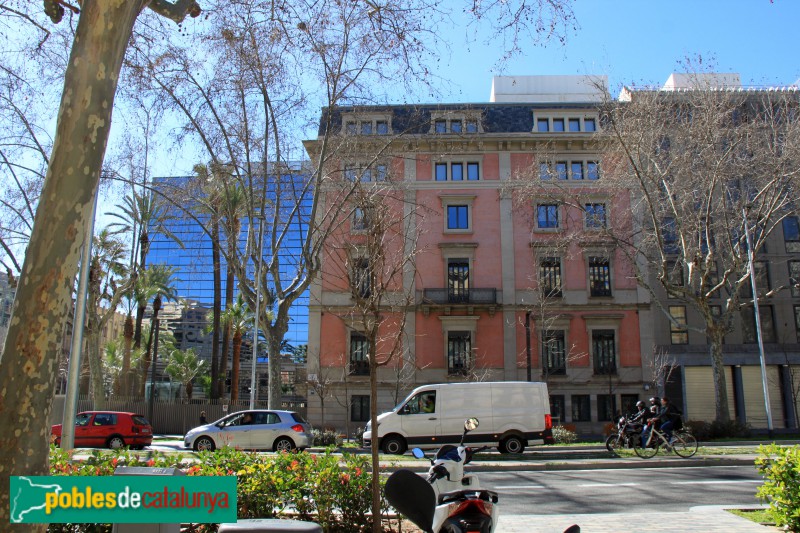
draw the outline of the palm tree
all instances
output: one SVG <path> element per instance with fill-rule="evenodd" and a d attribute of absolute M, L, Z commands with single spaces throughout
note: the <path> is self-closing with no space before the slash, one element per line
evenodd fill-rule
<path fill-rule="evenodd" d="M 123 337 L 107 342 L 104 348 L 103 361 L 104 374 L 106 379 L 106 385 L 108 389 L 112 390 L 115 395 L 123 394 L 123 378 L 125 346 L 125 338 Z M 129 361 L 134 367 L 138 365 L 143 355 L 143 350 L 137 348 L 129 353 L 130 358 Z"/>
<path fill-rule="evenodd" d="M 172 379 L 181 383 L 185 389 L 187 399 L 191 400 L 193 393 L 193 379 L 205 371 L 205 361 L 199 359 L 194 349 L 181 350 L 174 347 L 169 354 L 169 362 L 165 369 Z"/>
<path fill-rule="evenodd" d="M 116 212 L 105 213 L 120 221 L 108 225 L 116 233 L 132 234 L 133 238 L 133 245 L 131 249 L 131 270 L 133 279 L 144 274 L 146 267 L 146 258 L 150 248 L 150 233 L 161 233 L 183 248 L 183 244 L 178 237 L 171 232 L 167 223 L 171 218 L 165 202 L 161 197 L 151 194 L 140 194 L 134 191 L 123 198 L 123 205 L 116 205 Z M 131 349 L 141 347 L 142 325 L 146 306 L 137 305 L 135 324 L 129 311 L 124 328 L 124 336 L 125 340 L 123 362 L 123 389 L 125 394 L 130 393 L 130 357 Z M 140 300 L 133 295 L 132 300 L 140 304 Z M 134 259 L 138 254 L 138 262 Z"/>
<path fill-rule="evenodd" d="M 222 315 L 222 320 L 230 330 L 232 334 L 233 348 L 233 355 L 231 377 L 231 389 L 230 402 L 238 401 L 238 393 L 241 347 L 244 335 L 252 323 L 252 316 L 241 295 L 239 295 L 235 303 L 228 308 Z"/>
<path fill-rule="evenodd" d="M 131 284 L 125 262 L 127 251 L 125 244 L 111 233 L 108 228 L 104 228 L 94 238 L 90 265 L 86 314 L 87 355 L 91 379 L 91 392 L 95 409 L 104 409 L 105 397 L 105 387 L 100 340 L 100 332 L 114 315 L 121 298 L 128 290 Z M 117 279 L 126 279 L 122 286 L 117 285 Z"/>
<path fill-rule="evenodd" d="M 222 226 L 227 244 L 225 298 L 226 296 L 226 309 L 230 308 L 234 301 L 234 286 L 235 276 L 231 258 L 236 257 L 241 229 L 241 218 L 246 212 L 246 199 L 243 189 L 237 186 L 225 187 L 222 208 L 224 218 Z M 219 378 L 217 382 L 218 390 L 215 395 L 220 398 L 224 392 L 224 382 L 227 371 L 227 366 L 230 343 L 231 330 L 230 325 L 223 320 L 221 325 L 223 329 L 221 354 L 218 372 Z"/>
<path fill-rule="evenodd" d="M 177 301 L 177 296 L 173 276 L 175 272 L 175 267 L 160 264 L 147 267 L 142 276 L 137 279 L 134 289 L 134 298 L 139 308 L 146 308 L 149 301 L 157 296 L 165 300 Z M 150 365 L 153 331 L 151 330 L 142 363 L 142 377 L 139 390 L 140 396 L 144 396 L 148 370 Z"/>

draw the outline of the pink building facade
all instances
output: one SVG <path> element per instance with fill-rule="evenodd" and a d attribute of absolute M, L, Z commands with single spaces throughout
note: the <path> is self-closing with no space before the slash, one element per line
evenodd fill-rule
<path fill-rule="evenodd" d="M 416 237 L 415 270 L 397 278 L 397 291 L 411 296 L 410 304 L 386 313 L 405 313 L 401 332 L 386 331 L 382 338 L 401 337 L 403 356 L 378 370 L 378 412 L 389 410 L 417 385 L 470 380 L 497 381 L 531 380 L 548 382 L 554 422 L 573 425 L 580 433 L 601 433 L 617 411 L 629 412 L 637 400 L 648 398 L 644 371 L 652 344 L 642 321 L 651 320 L 648 296 L 638 288 L 624 250 L 617 249 L 604 234 L 613 225 L 630 224 L 630 194 L 605 182 L 596 144 L 602 135 L 598 92 L 584 77 L 522 77 L 495 79 L 490 103 L 338 109 L 334 126 L 343 135 L 353 135 L 363 152 L 380 145 L 387 156 L 373 160 L 371 173 L 354 178 L 396 183 L 412 216 L 408 228 Z M 323 258 L 321 274 L 312 287 L 309 312 L 308 375 L 318 386 L 309 388 L 308 417 L 315 426 L 333 427 L 352 434 L 369 419 L 369 378 L 362 361 L 371 348 L 365 345 L 358 321 L 345 318 L 352 303 L 352 280 L 332 258 L 336 251 L 328 249 Z M 340 237 L 358 243 L 358 225 L 352 209 L 344 209 Z M 330 175 L 349 180 L 346 161 L 338 161 Z"/>

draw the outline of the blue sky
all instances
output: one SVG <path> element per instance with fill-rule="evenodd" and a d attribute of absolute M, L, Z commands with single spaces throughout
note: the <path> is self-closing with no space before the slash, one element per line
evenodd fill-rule
<path fill-rule="evenodd" d="M 565 45 L 555 42 L 543 47 L 531 47 L 525 55 L 510 62 L 503 73 L 512 75 L 581 74 L 607 74 L 614 94 L 621 83 L 662 84 L 672 72 L 681 70 L 679 64 L 684 58 L 700 56 L 719 72 L 739 72 L 744 84 L 769 85 L 791 85 L 800 78 L 800 64 L 797 60 L 797 25 L 800 20 L 800 0 L 600 0 L 575 0 L 574 9 L 579 28 L 569 34 Z M 451 40 L 454 48 L 448 61 L 443 61 L 442 74 L 452 80 L 445 100 L 453 102 L 487 102 L 497 53 L 481 42 L 465 47 L 464 31 L 454 31 Z"/>

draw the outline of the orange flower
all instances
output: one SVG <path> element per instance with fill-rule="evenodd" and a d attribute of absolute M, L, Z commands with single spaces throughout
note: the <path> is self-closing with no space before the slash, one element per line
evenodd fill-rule
<path fill-rule="evenodd" d="M 362 472 L 362 471 L 358 466 L 355 470 L 355 472 L 357 476 L 361 476 Z"/>
<path fill-rule="evenodd" d="M 116 467 L 118 463 L 118 459 L 117 458 L 113 458 L 111 462 L 112 466 Z"/>
<path fill-rule="evenodd" d="M 294 470 L 299 464 L 300 463 L 296 460 L 293 460 L 290 465 L 290 469 Z"/>
<path fill-rule="evenodd" d="M 155 462 L 155 460 L 153 459 L 151 459 L 146 462 L 146 464 L 149 468 L 150 467 L 154 466 Z"/>

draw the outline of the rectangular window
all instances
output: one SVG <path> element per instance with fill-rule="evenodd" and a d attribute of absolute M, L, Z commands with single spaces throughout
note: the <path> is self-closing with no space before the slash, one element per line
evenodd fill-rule
<path fill-rule="evenodd" d="M 791 293 L 793 297 L 800 297 L 800 261 L 788 261 L 789 271 L 789 281 L 791 289 Z"/>
<path fill-rule="evenodd" d="M 596 130 L 596 124 L 595 119 L 584 119 L 584 131 L 589 132 L 595 132 Z"/>
<path fill-rule="evenodd" d="M 572 162 L 571 165 L 572 180 L 583 180 L 583 166 L 581 162 Z"/>
<path fill-rule="evenodd" d="M 447 181 L 447 163 L 435 163 L 435 181 Z"/>
<path fill-rule="evenodd" d="M 358 207 L 354 209 L 353 215 L 352 230 L 357 231 L 362 231 L 368 229 L 368 219 L 366 210 Z"/>
<path fill-rule="evenodd" d="M 360 182 L 368 182 L 372 181 L 372 171 L 370 168 L 366 168 L 362 170 Z"/>
<path fill-rule="evenodd" d="M 435 133 L 441 133 L 439 134 L 447 133 L 447 124 L 445 120 L 436 120 L 435 123 Z"/>
<path fill-rule="evenodd" d="M 602 229 L 606 227 L 606 205 L 603 203 L 589 203 L 585 205 L 585 227 L 588 229 Z"/>
<path fill-rule="evenodd" d="M 447 355 L 448 375 L 463 375 L 468 373 L 470 367 L 471 351 L 471 333 L 467 331 L 453 331 L 448 332 L 447 345 Z"/>
<path fill-rule="evenodd" d="M 800 342 L 800 306 L 794 306 L 795 325 L 796 329 L 797 341 Z"/>
<path fill-rule="evenodd" d="M 564 330 L 549 330 L 542 332 L 542 364 L 545 375 L 566 375 L 566 361 L 565 338 Z"/>
<path fill-rule="evenodd" d="M 368 298 L 371 294 L 371 271 L 369 259 L 365 258 L 359 258 L 354 261 L 352 286 L 355 296 L 362 298 Z"/>
<path fill-rule="evenodd" d="M 685 283 L 684 276 L 683 263 L 679 261 L 668 261 L 665 266 L 667 270 L 667 280 L 671 285 L 679 287 L 683 287 Z"/>
<path fill-rule="evenodd" d="M 558 205 L 554 204 L 541 204 L 537 206 L 537 225 L 539 229 L 556 229 L 559 227 L 558 210 Z"/>
<path fill-rule="evenodd" d="M 636 394 L 621 394 L 621 414 L 629 414 L 638 412 L 636 404 L 639 400 L 639 396 Z"/>
<path fill-rule="evenodd" d="M 387 135 L 388 133 L 388 122 L 386 121 L 377 121 L 376 124 L 376 133 L 379 135 Z"/>
<path fill-rule="evenodd" d="M 556 175 L 559 180 L 566 180 L 568 176 L 567 175 L 567 162 L 556 162 Z"/>
<path fill-rule="evenodd" d="M 794 216 L 785 217 L 782 222 L 785 245 L 786 252 L 792 253 L 796 253 L 800 252 L 800 224 L 798 221 L 798 217 Z"/>
<path fill-rule="evenodd" d="M 569 131 L 572 132 L 580 132 L 580 119 L 576 118 L 570 118 L 568 122 L 569 126 Z"/>
<path fill-rule="evenodd" d="M 467 180 L 480 180 L 480 167 L 479 163 L 475 162 L 467 163 Z"/>
<path fill-rule="evenodd" d="M 550 395 L 549 399 L 550 409 L 553 425 L 559 425 L 565 423 L 565 399 L 564 395 Z"/>
<path fill-rule="evenodd" d="M 615 332 L 612 330 L 592 330 L 592 346 L 594 369 L 595 374 L 603 375 L 616 374 L 617 370 L 616 363 L 615 340 Z"/>
<path fill-rule="evenodd" d="M 369 375 L 369 343 L 366 337 L 359 333 L 353 332 L 350 337 L 350 355 L 349 359 L 350 371 L 350 375 Z"/>
<path fill-rule="evenodd" d="M 353 121 L 349 121 L 347 122 L 346 123 L 346 133 L 349 134 L 353 134 L 353 135 L 357 133 L 357 123 Z"/>
<path fill-rule="evenodd" d="M 372 123 L 370 122 L 362 122 L 361 125 L 361 134 L 364 135 L 371 135 L 372 133 Z"/>
<path fill-rule="evenodd" d="M 358 173 L 357 169 L 356 169 L 352 167 L 345 167 L 344 172 L 345 179 L 349 181 L 356 181 L 356 180 Z"/>
<path fill-rule="evenodd" d="M 565 126 L 564 119 L 553 119 L 553 131 L 556 132 L 564 132 L 565 130 Z"/>
<path fill-rule="evenodd" d="M 370 418 L 370 395 L 351 395 L 350 414 L 350 420 L 353 422 L 367 422 Z"/>
<path fill-rule="evenodd" d="M 547 119 L 539 118 L 541 119 L 537 119 L 537 131 L 540 132 L 548 132 L 549 130 L 549 120 Z"/>
<path fill-rule="evenodd" d="M 610 264 L 608 258 L 596 257 L 589 257 L 589 272 L 590 294 L 593 297 L 608 297 L 612 295 L 611 289 L 610 268 Z"/>
<path fill-rule="evenodd" d="M 464 205 L 449 205 L 447 208 L 447 229 L 458 229 L 465 230 L 469 229 L 469 223 L 468 206 Z"/>
<path fill-rule="evenodd" d="M 463 181 L 463 163 L 451 163 L 451 181 Z"/>
<path fill-rule="evenodd" d="M 606 422 L 615 420 L 615 415 L 617 410 L 616 405 L 616 399 L 615 395 L 601 394 L 597 394 L 597 420 L 600 421 Z"/>
<path fill-rule="evenodd" d="M 572 401 L 572 422 L 586 422 L 591 421 L 590 404 L 590 395 L 572 395 L 571 399 Z"/>
<path fill-rule="evenodd" d="M 541 180 L 549 180 L 551 176 L 550 164 L 546 163 L 540 163 L 539 166 L 539 176 Z"/>
<path fill-rule="evenodd" d="M 541 258 L 539 272 L 539 282 L 543 297 L 562 297 L 562 292 L 561 267 L 560 258 L 554 257 Z"/>
<path fill-rule="evenodd" d="M 768 344 L 776 342 L 776 334 L 772 306 L 760 305 L 759 311 L 763 343 Z M 757 343 L 757 331 L 755 321 L 755 314 L 753 306 L 742 310 L 741 314 L 743 325 L 743 342 L 748 344 Z"/>
<path fill-rule="evenodd" d="M 466 132 L 469 133 L 478 133 L 478 122 L 475 120 L 467 120 L 466 123 Z"/>
<path fill-rule="evenodd" d="M 760 297 L 767 293 L 771 290 L 769 275 L 768 261 L 754 261 L 753 266 L 755 273 L 756 288 Z M 747 282 L 742 288 L 742 294 L 749 298 L 753 298 L 752 289 L 752 282 Z"/>
<path fill-rule="evenodd" d="M 680 248 L 678 244 L 678 237 L 675 218 L 671 217 L 664 217 L 661 230 L 662 230 L 663 248 L 665 254 L 677 254 L 680 252 Z"/>
<path fill-rule="evenodd" d="M 453 303 L 469 303 L 469 261 L 466 259 L 450 259 L 448 262 L 448 276 L 447 280 L 448 286 L 448 302 Z"/>
<path fill-rule="evenodd" d="M 377 164 L 375 170 L 375 177 L 376 181 L 385 181 L 387 173 L 387 165 L 383 164 Z"/>
<path fill-rule="evenodd" d="M 450 125 L 451 127 L 451 132 L 454 133 L 462 133 L 462 121 L 460 120 L 453 120 Z"/>
<path fill-rule="evenodd" d="M 671 343 L 674 345 L 681 345 L 688 344 L 688 336 L 686 310 L 686 306 L 669 306 L 669 313 L 671 318 L 670 325 L 670 329 Z"/>
<path fill-rule="evenodd" d="M 589 161 L 591 162 L 587 162 L 587 167 L 586 178 L 589 180 L 598 180 L 600 176 L 599 175 L 599 168 L 597 162 Z"/>

